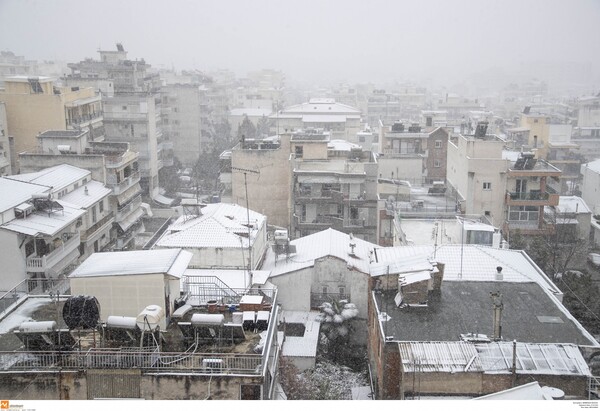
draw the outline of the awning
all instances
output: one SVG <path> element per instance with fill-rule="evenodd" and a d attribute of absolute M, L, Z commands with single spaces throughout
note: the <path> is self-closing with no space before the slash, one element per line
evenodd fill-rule
<path fill-rule="evenodd" d="M 139 183 L 136 183 L 136 184 L 117 196 L 117 201 L 119 205 L 121 205 L 125 204 L 135 197 L 136 196 L 140 194 L 141 190 Z"/>
<path fill-rule="evenodd" d="M 153 215 L 150 205 L 146 203 L 141 203 L 140 206 L 144 211 L 145 213 L 148 217 L 152 217 Z"/>
<path fill-rule="evenodd" d="M 155 194 L 157 195 L 153 195 L 153 200 L 158 203 L 167 206 L 171 206 L 175 200 L 164 196 L 160 194 Z"/>
<path fill-rule="evenodd" d="M 122 221 L 118 223 L 121 229 L 125 232 L 141 218 L 144 214 L 144 210 L 140 208 L 139 208 Z"/>

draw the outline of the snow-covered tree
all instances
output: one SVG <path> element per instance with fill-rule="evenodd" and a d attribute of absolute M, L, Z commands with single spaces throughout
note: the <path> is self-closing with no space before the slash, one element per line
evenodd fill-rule
<path fill-rule="evenodd" d="M 326 353 L 331 355 L 331 357 L 334 361 L 339 359 L 344 353 L 345 348 L 349 345 L 349 336 L 352 330 L 352 320 L 358 316 L 358 310 L 354 304 L 344 300 L 337 301 L 334 300 L 330 303 L 323 303 L 320 307 L 320 313 L 317 318 L 321 325 L 321 330 L 324 346 Z"/>

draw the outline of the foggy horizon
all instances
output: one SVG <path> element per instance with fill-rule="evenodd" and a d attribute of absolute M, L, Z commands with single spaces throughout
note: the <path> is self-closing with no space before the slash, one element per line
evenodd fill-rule
<path fill-rule="evenodd" d="M 597 91 L 600 76 L 596 73 L 600 63 L 600 37 L 591 35 L 591 29 L 600 19 L 600 3 L 592 0 L 562 1 L 554 0 L 486 2 L 467 0 L 452 2 L 438 0 L 393 2 L 388 0 L 362 1 L 318 1 L 311 0 L 278 2 L 269 0 L 220 2 L 216 1 L 108 1 L 85 3 L 72 0 L 43 1 L 27 0 L 1 0 L 0 5 L 0 50 L 13 52 L 30 60 L 48 60 L 75 62 L 88 58 L 98 59 L 98 50 L 114 50 L 117 42 L 122 43 L 130 59 L 143 59 L 155 68 L 212 71 L 219 69 L 231 70 L 239 77 L 251 71 L 268 68 L 284 71 L 288 80 L 319 85 L 345 83 L 380 83 L 410 80 L 423 84 L 446 84 L 471 80 L 473 76 L 521 76 L 532 79 L 563 78 L 571 74 L 574 81 L 589 86 L 590 92 Z"/>

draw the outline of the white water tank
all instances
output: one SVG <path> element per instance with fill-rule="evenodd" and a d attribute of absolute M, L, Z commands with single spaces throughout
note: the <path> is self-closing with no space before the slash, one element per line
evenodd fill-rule
<path fill-rule="evenodd" d="M 19 332 L 30 333 L 45 333 L 57 331 L 58 327 L 56 321 L 27 321 L 22 323 L 19 327 Z"/>
<path fill-rule="evenodd" d="M 108 316 L 106 322 L 106 326 L 111 328 L 128 329 L 133 330 L 137 328 L 137 320 L 135 317 L 115 316 Z"/>
<path fill-rule="evenodd" d="M 138 315 L 136 319 L 137 325 L 142 331 L 152 331 L 157 329 L 161 321 L 164 317 L 164 310 L 160 306 L 156 305 L 149 305 Z"/>
<path fill-rule="evenodd" d="M 192 315 L 191 319 L 191 323 L 193 327 L 212 325 L 212 326 L 223 325 L 225 320 L 224 314 L 205 314 L 197 313 Z"/>

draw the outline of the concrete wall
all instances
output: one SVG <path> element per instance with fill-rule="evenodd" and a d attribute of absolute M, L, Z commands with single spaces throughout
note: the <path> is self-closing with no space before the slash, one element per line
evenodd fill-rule
<path fill-rule="evenodd" d="M 237 400 L 241 399 L 240 392 L 241 384 L 258 385 L 263 385 L 264 379 L 260 377 L 231 377 L 199 375 L 170 375 L 146 373 L 134 375 L 128 370 L 94 370 L 88 373 L 84 371 L 70 371 L 41 373 L 37 372 L 9 373 L 0 373 L 0 397 L 10 399 L 17 398 L 21 400 L 83 400 L 92 399 L 96 394 L 102 398 L 110 398 L 108 390 L 97 386 L 93 387 L 87 387 L 93 376 L 104 374 L 109 378 L 112 376 L 124 378 L 128 386 L 139 392 L 139 398 L 150 400 L 203 400 L 210 396 L 211 400 Z M 131 398 L 124 392 L 125 398 Z"/>
<path fill-rule="evenodd" d="M 91 155 L 65 154 L 61 155 L 51 154 L 42 154 L 24 153 L 19 156 L 21 168 L 21 173 L 37 172 L 50 167 L 63 164 L 67 164 L 88 170 L 92 173 L 90 177 L 94 180 L 105 183 L 106 179 L 103 155 Z"/>
<path fill-rule="evenodd" d="M 600 174 L 592 170 L 584 165 L 582 165 L 581 170 L 582 175 L 583 175 L 581 192 L 582 190 L 582 197 L 585 202 L 591 210 L 594 215 L 600 214 Z"/>
<path fill-rule="evenodd" d="M 291 172 L 289 163 L 290 149 L 288 139 L 281 138 L 281 148 L 272 150 L 248 150 L 237 147 L 232 150 L 232 201 L 245 207 L 248 205 L 250 209 L 267 216 L 268 224 L 289 228 L 291 216 L 290 208 L 291 186 Z M 247 203 L 243 171 L 235 170 L 237 169 L 257 170 L 259 173 L 246 172 L 248 199 Z"/>
<path fill-rule="evenodd" d="M 7 291 L 11 289 L 26 278 L 25 251 L 25 242 L 20 250 L 19 245 L 23 242 L 24 236 L 8 230 L 0 229 L 0 248 L 2 251 L 2 273 L 0 276 L 0 290 Z"/>
<path fill-rule="evenodd" d="M 414 181 L 420 181 L 423 177 L 423 158 L 401 158 L 385 157 L 386 156 L 377 158 L 379 168 L 378 173 L 378 177 L 389 179 L 396 179 Z"/>
<path fill-rule="evenodd" d="M 173 301 L 180 296 L 179 285 L 172 282 L 166 282 L 163 274 L 150 274 L 148 275 L 122 275 L 95 277 L 82 277 L 70 278 L 71 291 L 72 295 L 91 295 L 97 298 L 101 308 L 101 320 L 105 321 L 109 315 L 129 316 L 135 317 L 149 305 L 158 305 L 166 312 L 173 312 Z M 160 329 L 166 329 L 166 318 L 160 322 Z M 165 294 L 170 296 L 169 309 L 165 303 Z"/>

